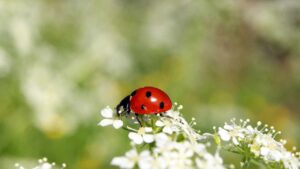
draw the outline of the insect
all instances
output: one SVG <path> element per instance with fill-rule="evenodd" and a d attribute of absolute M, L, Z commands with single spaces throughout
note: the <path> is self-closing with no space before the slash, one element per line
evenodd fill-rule
<path fill-rule="evenodd" d="M 116 111 L 118 116 L 119 116 L 123 113 L 121 112 L 126 112 L 127 115 L 129 115 L 131 111 L 135 113 L 136 118 L 140 125 L 142 126 L 141 122 L 138 117 L 139 115 L 148 114 L 160 114 L 169 110 L 172 108 L 172 104 L 171 100 L 167 94 L 163 91 L 157 88 L 148 86 L 146 87 L 139 88 L 135 90 L 129 95 L 122 99 L 118 105 L 116 107 Z M 120 109 L 123 108 L 123 111 Z"/>

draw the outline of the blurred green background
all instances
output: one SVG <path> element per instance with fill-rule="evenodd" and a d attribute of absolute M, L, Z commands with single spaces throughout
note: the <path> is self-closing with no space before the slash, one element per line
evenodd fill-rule
<path fill-rule="evenodd" d="M 90 0 L 86 1 L 74 0 L 1 0 L 0 7 L 0 169 L 12 168 L 13 162 L 22 162 L 29 165 L 37 159 L 45 156 L 58 163 L 66 162 L 69 169 L 83 169 L 112 168 L 109 164 L 112 157 L 123 154 L 129 147 L 126 132 L 97 126 L 100 119 L 99 110 L 107 105 L 114 107 L 118 101 L 137 87 L 149 85 L 158 87 L 166 91 L 173 100 L 185 106 L 182 112 L 187 119 L 195 117 L 198 123 L 196 127 L 205 132 L 212 132 L 212 126 L 218 126 L 232 118 L 249 118 L 254 122 L 259 120 L 272 125 L 283 132 L 283 138 L 288 139 L 287 148 L 300 144 L 300 2 L 296 0 L 261 0 L 257 1 L 211 0 Z M 226 163 L 234 162 L 237 157 L 227 157 Z"/>

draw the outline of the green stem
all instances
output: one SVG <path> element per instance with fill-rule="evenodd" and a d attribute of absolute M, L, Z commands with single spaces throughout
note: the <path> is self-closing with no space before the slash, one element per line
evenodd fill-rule
<path fill-rule="evenodd" d="M 123 129 L 130 132 L 136 132 L 136 131 L 123 126 L 122 129 Z"/>

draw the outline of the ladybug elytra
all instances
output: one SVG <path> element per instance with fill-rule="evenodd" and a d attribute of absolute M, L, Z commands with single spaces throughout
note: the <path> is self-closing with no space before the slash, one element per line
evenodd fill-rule
<path fill-rule="evenodd" d="M 121 107 L 128 114 L 126 115 L 130 114 L 131 111 L 135 113 L 137 121 L 139 122 L 142 127 L 141 123 L 138 118 L 138 115 L 147 114 L 159 114 L 167 111 L 171 109 L 172 108 L 172 104 L 171 100 L 167 94 L 163 91 L 157 88 L 148 86 L 146 87 L 139 88 L 135 90 L 130 94 L 123 99 L 121 101 L 117 106 L 116 109 L 118 115 L 122 114 Z"/>

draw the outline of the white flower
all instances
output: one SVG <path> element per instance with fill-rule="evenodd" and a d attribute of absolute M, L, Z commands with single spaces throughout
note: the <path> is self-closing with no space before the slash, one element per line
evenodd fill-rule
<path fill-rule="evenodd" d="M 298 155 L 298 159 L 296 156 L 289 152 L 285 152 L 283 155 L 282 160 L 285 168 L 288 169 L 299 169 L 300 167 L 300 160 Z"/>
<path fill-rule="evenodd" d="M 164 117 L 169 119 L 173 127 L 172 127 L 176 132 L 176 128 L 175 130 L 174 126 L 186 135 L 188 139 L 189 139 L 193 142 L 197 141 L 198 140 L 204 139 L 205 137 L 197 133 L 189 124 L 181 115 L 179 111 L 170 110 L 166 112 L 166 116 L 168 117 Z"/>
<path fill-rule="evenodd" d="M 220 127 L 219 126 L 219 130 L 218 133 L 223 141 L 229 141 L 231 137 L 229 134 L 229 132 Z"/>
<path fill-rule="evenodd" d="M 122 127 L 123 125 L 123 121 L 119 119 L 115 116 L 114 117 L 114 113 L 113 110 L 109 107 L 107 107 L 101 110 L 101 115 L 106 119 L 100 120 L 102 121 L 98 123 L 98 125 L 103 126 L 113 125 L 114 128 L 118 129 Z"/>
<path fill-rule="evenodd" d="M 137 164 L 140 169 L 151 169 L 155 168 L 154 165 L 155 164 L 154 159 L 151 154 L 150 151 L 146 150 L 142 151 L 140 154 L 135 150 L 137 149 L 132 149 L 124 154 L 126 155 L 125 156 L 117 157 L 113 158 L 112 162 L 110 163 L 113 165 L 118 166 L 123 169 L 129 169 L 134 168 L 136 164 Z"/>
<path fill-rule="evenodd" d="M 152 153 L 151 155 L 150 151 L 146 150 L 142 152 L 141 152 L 139 157 L 138 164 L 138 165 L 140 169 L 151 169 L 156 168 L 155 165 L 156 165 L 154 157 L 152 157 Z"/>
<path fill-rule="evenodd" d="M 190 149 L 189 144 L 191 143 L 185 142 L 179 142 L 169 141 L 165 146 L 159 147 L 155 147 L 153 151 L 155 154 L 157 158 L 155 159 L 159 162 L 163 162 L 160 164 L 161 168 L 176 169 L 189 168 L 193 168 L 192 155 L 193 157 L 194 153 L 192 149 Z"/>
<path fill-rule="evenodd" d="M 202 169 L 225 169 L 225 167 L 223 165 L 223 161 L 221 157 L 220 157 L 218 153 L 214 155 L 212 155 L 208 153 L 207 153 L 201 158 L 196 158 L 196 164 L 197 168 Z"/>
<path fill-rule="evenodd" d="M 171 109 L 172 110 L 168 110 L 166 113 L 166 115 L 173 118 L 174 119 L 180 119 L 181 118 L 180 113 L 179 111 L 175 111 Z"/>
<path fill-rule="evenodd" d="M 118 166 L 123 169 L 129 169 L 133 168 L 136 162 L 138 161 L 139 157 L 139 156 L 136 150 L 134 149 L 131 150 L 125 153 L 125 156 L 118 157 L 114 157 L 111 163 L 113 165 Z"/>
<path fill-rule="evenodd" d="M 259 133 L 255 138 L 252 144 L 260 147 L 260 155 L 264 157 L 265 160 L 270 161 L 275 161 L 279 162 L 282 157 L 282 153 L 281 152 L 285 151 L 282 143 L 276 141 L 270 136 L 272 135 L 263 134 Z"/>
<path fill-rule="evenodd" d="M 152 134 L 147 134 L 152 132 L 152 128 L 148 127 L 142 127 L 136 132 L 138 133 L 132 132 L 131 131 L 128 135 L 129 138 L 136 144 L 142 144 L 143 142 L 148 143 L 150 143 L 154 141 L 154 135 Z"/>
<path fill-rule="evenodd" d="M 159 127 L 163 127 L 163 130 L 162 131 L 168 134 L 172 134 L 173 132 L 177 132 L 179 131 L 178 127 L 173 124 L 171 120 L 170 122 L 170 120 L 165 118 L 166 119 L 158 120 L 156 121 L 155 125 Z"/>
<path fill-rule="evenodd" d="M 245 130 L 239 126 L 225 124 L 224 127 L 224 129 L 220 127 L 219 126 L 219 130 L 218 132 L 220 136 L 223 141 L 229 141 L 231 138 L 233 142 L 236 146 L 237 145 L 239 144 L 239 140 L 244 138 L 244 132 Z"/>
<path fill-rule="evenodd" d="M 167 145 L 170 141 L 170 138 L 164 133 L 157 133 L 159 134 L 155 134 L 155 142 L 157 147 L 163 147 Z"/>
<path fill-rule="evenodd" d="M 283 143 L 277 141 L 269 134 L 257 133 L 257 134 L 254 139 L 252 144 L 250 144 L 250 150 L 257 156 L 261 156 L 265 161 L 269 161 L 269 162 L 273 161 L 278 162 L 282 160 L 284 163 L 284 161 L 289 158 L 285 158 L 285 160 L 283 160 L 288 154 L 292 154 L 291 153 L 287 151 L 284 147 Z"/>
<path fill-rule="evenodd" d="M 157 155 L 156 161 L 160 160 L 165 166 L 160 168 L 177 169 L 191 169 L 196 167 L 194 165 L 198 162 L 194 161 L 197 159 L 202 161 L 202 166 L 199 162 L 197 168 L 204 169 L 225 168 L 222 163 L 222 159 L 218 156 L 220 158 L 214 158 L 213 154 L 208 153 L 205 146 L 201 143 L 197 143 L 195 144 L 189 141 L 177 142 L 168 139 L 168 141 L 161 135 L 159 140 L 160 140 L 164 143 L 160 147 L 158 146 L 155 147 L 153 152 Z"/>
<path fill-rule="evenodd" d="M 196 158 L 201 159 L 203 163 L 209 163 L 203 166 L 197 168 L 200 168 L 207 169 L 207 166 L 211 165 L 214 162 L 207 162 L 207 159 L 204 158 L 204 156 L 209 156 L 213 157 L 213 155 L 212 155 L 206 151 L 206 147 L 204 144 L 200 143 L 195 143 L 191 142 L 188 140 L 180 142 L 173 141 L 171 137 L 170 139 L 170 136 L 164 133 L 159 133 L 155 135 L 155 146 L 153 149 L 154 156 L 156 157 L 154 162 L 161 163 L 160 165 L 155 165 L 161 167 L 155 167 L 157 168 L 180 169 L 185 168 L 183 169 L 195 168 L 193 159 Z M 219 157 L 218 161 L 220 158 L 221 160 L 216 163 L 223 167 L 222 163 L 222 159 Z M 212 168 L 216 168 L 215 165 L 210 167 Z"/>
<path fill-rule="evenodd" d="M 223 141 L 230 141 L 232 138 L 233 146 L 237 146 L 241 143 L 248 144 L 248 148 L 250 149 L 250 152 L 254 154 L 258 158 L 264 160 L 267 164 L 271 162 L 279 164 L 282 162 L 285 168 L 290 169 L 298 169 L 300 166 L 300 159 L 296 157 L 296 155 L 290 152 L 285 149 L 284 145 L 287 141 L 276 141 L 275 138 L 277 134 L 280 134 L 280 132 L 276 132 L 272 126 L 269 129 L 267 124 L 261 127 L 261 122 L 258 122 L 255 128 L 249 125 L 247 125 L 250 120 L 240 120 L 240 124 L 235 123 L 235 120 L 231 120 L 232 124 L 231 125 L 225 124 L 224 129 L 220 127 L 218 133 Z M 249 150 L 243 150 L 246 152 Z"/>

